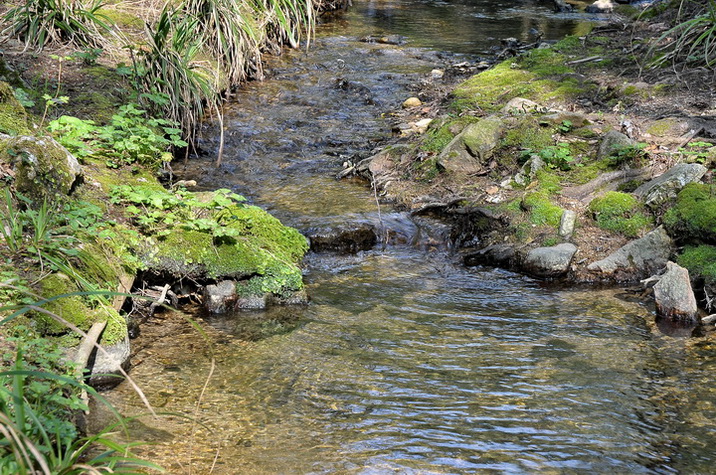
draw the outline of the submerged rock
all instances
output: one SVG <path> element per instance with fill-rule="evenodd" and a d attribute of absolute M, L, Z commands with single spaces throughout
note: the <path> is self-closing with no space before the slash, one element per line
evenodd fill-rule
<path fill-rule="evenodd" d="M 530 250 L 527 254 L 522 265 L 525 271 L 533 275 L 540 277 L 557 277 L 565 275 L 568 271 L 573 257 L 577 251 L 577 246 L 570 243 L 563 243 L 555 246 L 545 247 L 541 247 Z"/>
<path fill-rule="evenodd" d="M 586 268 L 594 273 L 601 279 L 621 281 L 636 281 L 650 276 L 661 270 L 666 264 L 673 250 L 673 241 L 661 225 L 641 238 L 628 243 L 604 259 L 592 263 Z"/>
<path fill-rule="evenodd" d="M 656 303 L 657 312 L 659 316 L 679 321 L 694 322 L 698 320 L 698 309 L 696 299 L 692 289 L 688 270 L 670 261 L 667 264 L 667 269 L 654 287 L 654 295 Z"/>
<path fill-rule="evenodd" d="M 310 249 L 315 252 L 324 252 L 328 251 L 333 252 L 354 254 L 360 251 L 371 249 L 377 243 L 377 238 L 375 228 L 369 224 L 358 224 L 356 225 L 343 225 L 334 227 L 316 228 L 307 231 L 307 236 L 310 242 Z"/>
<path fill-rule="evenodd" d="M 705 166 L 695 163 L 681 163 L 674 166 L 658 177 L 638 187 L 633 193 L 644 201 L 648 206 L 657 207 L 677 197 L 678 192 L 690 183 L 699 181 L 705 174 L 708 170 Z"/>

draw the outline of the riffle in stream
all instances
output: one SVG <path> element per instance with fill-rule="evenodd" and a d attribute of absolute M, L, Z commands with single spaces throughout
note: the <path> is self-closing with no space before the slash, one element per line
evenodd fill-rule
<path fill-rule="evenodd" d="M 353 256 L 309 255 L 305 277 L 312 303 L 305 307 L 285 307 L 201 319 L 211 345 L 178 314 L 159 314 L 145 325 L 135 347 L 133 375 L 158 411 L 188 416 L 143 417 L 132 424 L 132 439 L 154 443 L 138 451 L 174 473 L 374 473 L 708 473 L 714 465 L 713 440 L 716 397 L 710 387 L 716 363 L 714 344 L 701 338 L 670 338 L 657 330 L 651 310 L 622 290 L 560 289 L 502 270 L 456 266 L 443 248 L 425 245 L 419 225 L 383 206 L 379 217 L 371 190 L 362 184 L 334 180 L 343 158 L 370 148 L 391 133 L 380 115 L 398 107 L 413 85 L 446 62 L 468 60 L 502 36 L 523 38 L 535 27 L 556 38 L 575 29 L 576 18 L 551 14 L 551 2 L 509 1 L 412 2 L 387 0 L 363 3 L 319 29 L 319 36 L 309 51 L 290 51 L 272 63 L 268 80 L 247 85 L 227 108 L 225 164 L 215 169 L 211 157 L 191 161 L 183 177 L 197 180 L 202 188 L 232 188 L 299 229 L 345 222 L 381 223 L 406 237 L 398 243 Z M 126 416 L 147 411 L 125 383 L 107 396 Z M 407 38 L 404 47 L 361 42 L 359 36 L 397 34 Z M 204 148 L 212 153 L 218 147 L 218 134 L 206 135 Z"/>

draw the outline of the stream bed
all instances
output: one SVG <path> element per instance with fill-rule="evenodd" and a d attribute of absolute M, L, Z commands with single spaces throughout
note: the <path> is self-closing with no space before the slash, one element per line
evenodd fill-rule
<path fill-rule="evenodd" d="M 205 188 L 230 188 L 300 229 L 346 222 L 380 223 L 406 239 L 352 256 L 308 255 L 304 268 L 311 305 L 198 317 L 205 334 L 200 334 L 178 313 L 156 314 L 134 342 L 133 376 L 161 416 L 158 420 L 142 416 L 131 424 L 131 439 L 150 442 L 137 452 L 165 466 L 170 473 L 266 474 L 343 473 L 369 474 L 528 473 L 705 473 L 713 471 L 716 395 L 711 387 L 716 363 L 716 346 L 708 337 L 667 337 L 654 322 L 654 314 L 639 295 L 621 289 L 561 288 L 499 269 L 462 267 L 438 240 L 423 238 L 434 231 L 377 202 L 366 184 L 333 179 L 345 158 L 370 149 L 391 134 L 384 115 L 399 106 L 417 82 L 429 78 L 432 69 L 478 57 L 503 36 L 528 40 L 534 28 L 555 39 L 578 28 L 581 17 L 553 13 L 549 1 L 357 1 L 352 9 L 321 26 L 310 50 L 290 51 L 270 62 L 266 81 L 251 83 L 237 93 L 225 110 L 226 146 L 222 167 L 214 167 L 212 152 L 218 149 L 218 132 L 210 128 L 203 137 L 207 157 L 192 160 L 181 175 Z M 147 413 L 140 400 L 124 383 L 106 396 L 125 416 Z M 402 35 L 403 46 L 360 42 L 365 35 Z"/>

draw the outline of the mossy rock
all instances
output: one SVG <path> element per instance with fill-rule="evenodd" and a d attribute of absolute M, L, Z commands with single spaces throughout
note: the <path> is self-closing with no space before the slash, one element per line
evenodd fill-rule
<path fill-rule="evenodd" d="M 147 267 L 179 276 L 187 276 L 198 280 L 213 279 L 233 279 L 242 283 L 238 294 L 264 295 L 268 293 L 283 297 L 302 288 L 302 274 L 298 265 L 308 249 L 307 239 L 296 230 L 282 225 L 280 221 L 256 206 L 236 205 L 218 212 L 214 217 L 218 223 L 232 231 L 231 237 L 217 238 L 206 232 L 173 228 L 165 238 L 153 239 L 156 249 L 145 249 L 144 259 Z"/>
<path fill-rule="evenodd" d="M 63 274 L 57 273 L 46 277 L 40 282 L 38 292 L 42 298 L 51 300 L 42 305 L 43 309 L 84 331 L 88 331 L 94 322 L 107 321 L 107 326 L 102 335 L 102 343 L 108 345 L 113 344 L 124 339 L 127 333 L 126 320 L 108 305 L 90 304 L 85 296 L 77 295 L 78 287 L 69 277 Z M 76 334 L 64 323 L 43 312 L 31 311 L 31 318 L 36 331 L 43 335 L 51 336 L 70 335 L 69 340 L 65 344 L 82 338 Z"/>
<path fill-rule="evenodd" d="M 0 161 L 11 165 L 14 171 L 14 187 L 20 192 L 36 202 L 40 202 L 44 199 L 54 201 L 58 195 L 69 195 L 82 171 L 77 159 L 51 137 L 17 136 L 0 142 Z"/>
<path fill-rule="evenodd" d="M 665 227 L 671 235 L 684 242 L 691 242 L 716 243 L 716 186 L 697 183 L 687 185 L 678 193 L 675 205 L 666 212 L 663 219 Z"/>
<path fill-rule="evenodd" d="M 621 192 L 610 191 L 590 202 L 589 209 L 592 212 L 598 227 L 602 229 L 621 234 L 628 237 L 639 237 L 647 231 L 653 228 L 653 219 L 646 213 L 642 204 L 633 196 L 629 194 Z"/>
<path fill-rule="evenodd" d="M 27 114 L 23 106 L 16 99 L 12 88 L 8 83 L 0 82 L 0 134 L 4 134 L 13 136 L 18 135 L 26 135 L 30 133 L 28 122 Z"/>
<path fill-rule="evenodd" d="M 573 70 L 565 66 L 567 56 L 561 51 L 571 51 L 579 48 L 579 39 L 569 37 L 550 48 L 532 50 L 523 56 L 505 61 L 472 77 L 461 84 L 454 91 L 455 100 L 454 107 L 459 110 L 480 109 L 491 112 L 501 109 L 507 102 L 515 97 L 525 98 L 541 104 L 567 104 L 575 98 L 591 89 L 593 85 L 572 74 Z"/>

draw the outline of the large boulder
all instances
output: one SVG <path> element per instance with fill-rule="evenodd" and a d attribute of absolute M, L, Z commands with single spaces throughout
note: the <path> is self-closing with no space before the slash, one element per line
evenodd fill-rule
<path fill-rule="evenodd" d="M 488 117 L 469 125 L 448 144 L 438 157 L 438 165 L 451 172 L 472 174 L 482 172 L 487 161 L 493 154 L 498 145 L 504 129 L 504 124 L 502 120 L 496 117 Z"/>
<path fill-rule="evenodd" d="M 659 316 L 679 321 L 692 322 L 698 321 L 698 309 L 696 299 L 692 289 L 688 270 L 672 262 L 668 262 L 666 271 L 654 287 L 654 295 L 656 303 L 657 312 Z"/>
<path fill-rule="evenodd" d="M 7 163 L 13 171 L 15 188 L 21 193 L 36 201 L 46 200 L 51 201 L 56 195 L 69 195 L 82 172 L 81 166 L 75 157 L 61 145 L 51 137 L 20 136 L 4 138 L 0 135 L 0 161 Z"/>
<path fill-rule="evenodd" d="M 673 242 L 661 225 L 641 238 L 630 242 L 605 258 L 590 264 L 587 269 L 597 275 L 599 279 L 622 281 L 636 281 L 654 275 L 666 265 L 673 250 Z"/>
<path fill-rule="evenodd" d="M 540 277 L 557 277 L 565 275 L 569 270 L 571 261 L 577 250 L 577 246 L 571 243 L 563 243 L 555 246 L 535 248 L 529 251 L 524 259 L 523 266 L 524 270 L 530 274 Z"/>
<path fill-rule="evenodd" d="M 633 193 L 643 200 L 649 207 L 658 207 L 676 197 L 679 191 L 684 188 L 687 184 L 699 181 L 708 170 L 705 166 L 695 163 L 681 163 L 674 166 L 658 177 L 638 187 Z"/>

